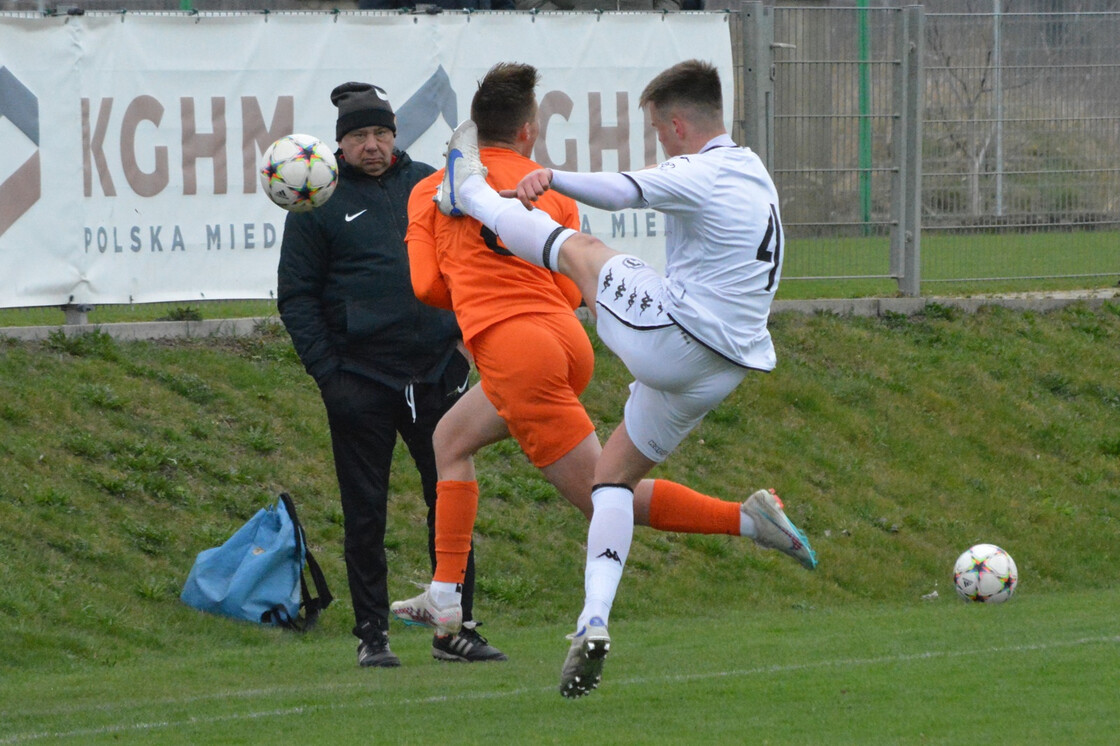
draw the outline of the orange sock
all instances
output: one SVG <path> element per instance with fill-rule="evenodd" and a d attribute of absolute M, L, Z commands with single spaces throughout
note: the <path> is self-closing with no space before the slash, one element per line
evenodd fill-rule
<path fill-rule="evenodd" d="M 663 479 L 655 479 L 650 506 L 650 526 L 658 530 L 700 534 L 719 534 L 740 535 L 740 504 L 722 500 L 702 494 L 683 485 Z"/>
<path fill-rule="evenodd" d="M 465 577 L 474 526 L 478 509 L 479 489 L 476 481 L 454 481 L 446 480 L 437 482 L 435 551 L 437 562 L 433 580 L 441 582 L 462 583 Z"/>

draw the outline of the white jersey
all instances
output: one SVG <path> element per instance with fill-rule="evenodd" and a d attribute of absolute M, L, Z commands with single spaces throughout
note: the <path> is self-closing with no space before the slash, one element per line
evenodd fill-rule
<path fill-rule="evenodd" d="M 754 369 L 772 370 L 777 362 L 767 326 L 770 307 L 780 279 L 785 244 L 776 189 L 761 160 L 748 148 L 737 146 L 726 133 L 708 142 L 700 153 L 674 157 L 654 168 L 624 173 L 641 190 L 642 204 L 666 214 L 666 283 L 670 317 L 687 332 L 732 362 Z"/>

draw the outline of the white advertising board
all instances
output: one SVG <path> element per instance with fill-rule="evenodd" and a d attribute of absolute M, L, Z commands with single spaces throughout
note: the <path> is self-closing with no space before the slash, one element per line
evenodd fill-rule
<path fill-rule="evenodd" d="M 541 136 L 533 156 L 545 166 L 586 171 L 637 169 L 665 158 L 637 103 L 644 85 L 666 66 L 695 56 L 720 67 L 728 103 L 733 89 L 730 37 L 725 14 L 601 14 L 456 13 L 405 15 L 355 12 L 247 14 L 93 14 L 69 17 L 0 16 L 0 307 L 259 298 L 273 297 L 285 213 L 262 195 L 256 172 L 261 152 L 279 136 L 293 132 L 313 133 L 334 146 L 335 109 L 328 98 L 333 86 L 353 79 L 384 86 L 398 115 L 398 144 L 417 160 L 441 167 L 445 143 L 454 125 L 467 116 L 477 81 L 498 61 L 528 62 L 540 69 Z M 646 210 L 607 213 L 587 208 L 582 229 L 662 267 L 663 217 Z"/>

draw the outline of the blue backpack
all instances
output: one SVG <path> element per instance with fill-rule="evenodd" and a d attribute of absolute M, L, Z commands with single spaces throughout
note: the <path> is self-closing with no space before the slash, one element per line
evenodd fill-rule
<path fill-rule="evenodd" d="M 263 508 L 223 544 L 199 553 L 180 596 L 183 603 L 200 610 L 232 618 L 303 631 L 313 627 L 319 614 L 333 599 L 319 566 L 307 548 L 304 531 L 297 518 L 293 502 L 287 493 L 283 493 L 275 506 Z M 312 577 L 318 597 L 311 597 L 303 572 L 305 563 Z"/>

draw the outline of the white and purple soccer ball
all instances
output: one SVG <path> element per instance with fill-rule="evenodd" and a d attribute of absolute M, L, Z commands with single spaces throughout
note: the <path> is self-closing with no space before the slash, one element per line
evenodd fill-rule
<path fill-rule="evenodd" d="M 266 194 L 276 205 L 293 212 L 305 212 L 320 206 L 330 198 L 338 184 L 338 164 L 333 152 L 321 139 L 305 134 L 291 134 L 278 139 L 263 153 L 260 170 L 260 180 Z"/>
<path fill-rule="evenodd" d="M 959 556 L 954 567 L 954 583 L 958 594 L 965 600 L 991 604 L 1005 602 L 1014 594 L 1018 581 L 1017 567 L 1011 556 L 1004 549 L 992 544 L 982 543 L 971 547 Z"/>

